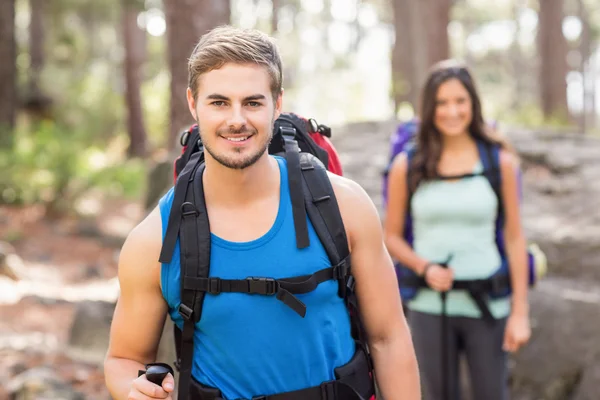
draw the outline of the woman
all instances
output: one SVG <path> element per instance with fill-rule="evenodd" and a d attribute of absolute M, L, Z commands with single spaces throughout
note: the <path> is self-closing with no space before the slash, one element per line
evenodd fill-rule
<path fill-rule="evenodd" d="M 426 400 L 459 400 L 458 356 L 464 352 L 469 366 L 473 399 L 507 400 L 507 352 L 515 352 L 530 339 L 527 293 L 528 285 L 526 243 L 520 222 L 517 160 L 502 141 L 493 138 L 482 117 L 481 102 L 467 67 L 449 59 L 434 66 L 427 80 L 422 97 L 420 124 L 414 152 L 399 154 L 393 162 L 389 177 L 387 212 L 385 227 L 386 245 L 393 258 L 416 273 L 426 284 L 407 305 L 410 311 L 409 318 Z M 452 289 L 456 282 L 490 278 L 501 264 L 501 257 L 495 241 L 495 227 L 500 195 L 502 200 L 504 220 L 504 242 L 511 275 L 512 296 L 500 298 L 485 297 L 486 306 L 494 318 L 486 319 L 472 294 L 464 290 Z M 479 149 L 482 144 L 486 146 L 499 146 L 500 189 L 496 195 L 484 171 Z M 403 236 L 408 209 L 412 220 L 413 244 L 409 244 Z"/>

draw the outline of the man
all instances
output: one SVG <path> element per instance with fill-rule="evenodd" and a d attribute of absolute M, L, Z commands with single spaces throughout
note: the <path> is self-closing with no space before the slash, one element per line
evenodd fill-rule
<path fill-rule="evenodd" d="M 220 27 L 203 36 L 190 57 L 187 97 L 190 111 L 199 124 L 205 152 L 205 169 L 201 178 L 210 226 L 210 276 L 233 279 L 255 276 L 291 277 L 310 274 L 330 264 L 324 249 L 309 220 L 310 246 L 299 249 L 296 245 L 286 160 L 267 154 L 274 123 L 282 108 L 282 68 L 277 48 L 269 37 L 257 31 Z M 195 385 L 219 389 L 222 398 L 251 398 L 301 390 L 335 379 L 334 370 L 349 362 L 355 352 L 347 310 L 334 281 L 327 281 L 300 298 L 306 306 L 306 315 L 302 318 L 273 296 L 264 296 L 236 293 L 206 294 L 201 319 L 195 326 L 192 376 Z M 158 261 L 173 199 L 173 190 L 160 201 L 158 207 L 130 233 L 122 249 L 119 263 L 120 297 L 115 310 L 105 368 L 107 385 L 114 399 L 170 399 L 174 386 L 173 376 L 168 375 L 159 387 L 138 374 L 147 363 L 154 362 L 163 324 L 168 313 L 179 326 L 183 321 L 177 310 L 181 301 L 179 255 L 175 251 L 172 260 L 161 265 Z M 420 400 L 419 380 L 413 346 L 400 303 L 397 283 L 391 260 L 384 246 L 379 217 L 369 197 L 357 184 L 345 178 L 328 173 L 344 224 L 351 255 L 352 274 L 356 282 L 356 293 L 380 390 L 386 399 Z"/>

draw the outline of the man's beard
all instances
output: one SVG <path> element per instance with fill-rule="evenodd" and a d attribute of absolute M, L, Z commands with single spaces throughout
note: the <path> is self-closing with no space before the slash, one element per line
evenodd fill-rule
<path fill-rule="evenodd" d="M 203 140 L 204 147 L 208 154 L 220 164 L 228 168 L 242 170 L 254 165 L 263 155 L 267 150 L 270 144 L 272 138 L 272 134 L 268 136 L 266 141 L 260 145 L 256 151 L 241 158 L 228 157 L 227 155 L 218 153 L 211 148 L 207 141 Z M 246 135 L 254 137 L 250 140 L 258 140 L 258 131 L 255 129 L 248 129 L 245 125 L 240 129 L 236 130 L 234 129 L 220 130 L 216 132 L 217 141 L 223 134 L 233 134 L 242 136 Z M 248 151 L 247 149 L 233 147 L 233 151 L 240 154 L 243 150 Z M 202 133 L 200 129 L 201 136 L 202 138 Z"/>

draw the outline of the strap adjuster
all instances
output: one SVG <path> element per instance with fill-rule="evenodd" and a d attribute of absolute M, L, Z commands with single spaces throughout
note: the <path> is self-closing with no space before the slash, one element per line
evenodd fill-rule
<path fill-rule="evenodd" d="M 332 270 L 333 278 L 334 279 L 338 280 L 346 278 L 349 269 L 347 263 L 344 261 L 339 264 L 332 267 L 333 271 Z"/>
<path fill-rule="evenodd" d="M 184 202 L 181 206 L 181 213 L 183 217 L 192 216 L 196 217 L 199 213 L 193 203 L 189 202 Z"/>
<path fill-rule="evenodd" d="M 253 294 L 269 295 L 273 295 L 277 293 L 279 285 L 273 278 L 255 277 L 247 277 L 248 287 L 248 293 Z"/>
<path fill-rule="evenodd" d="M 284 139 L 290 139 L 295 140 L 296 136 L 296 129 L 292 127 L 286 126 L 280 126 L 280 131 Z"/>
<path fill-rule="evenodd" d="M 182 303 L 179 307 L 179 310 L 178 310 L 180 314 L 184 319 L 184 320 L 188 321 L 192 318 L 193 312 L 193 310 L 189 307 L 186 305 Z"/>
<path fill-rule="evenodd" d="M 218 278 L 209 278 L 208 281 L 208 285 L 207 292 L 211 294 L 217 294 L 221 293 L 221 280 Z"/>
<path fill-rule="evenodd" d="M 335 381 L 331 381 L 327 382 L 323 382 L 320 386 L 321 390 L 321 398 L 324 400 L 334 400 L 336 399 L 335 386 Z"/>

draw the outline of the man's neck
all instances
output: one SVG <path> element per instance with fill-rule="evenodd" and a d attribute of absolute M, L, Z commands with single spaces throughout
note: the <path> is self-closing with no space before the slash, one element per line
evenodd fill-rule
<path fill-rule="evenodd" d="M 254 201 L 256 199 L 272 193 L 274 186 L 278 187 L 279 177 L 279 167 L 277 161 L 272 157 L 266 154 L 251 166 L 241 170 L 228 168 L 220 164 L 215 159 L 207 159 L 203 180 L 204 188 L 206 196 L 213 202 L 223 205 L 230 205 L 235 206 Z"/>

